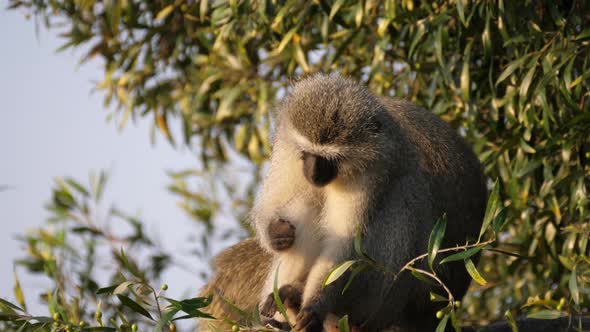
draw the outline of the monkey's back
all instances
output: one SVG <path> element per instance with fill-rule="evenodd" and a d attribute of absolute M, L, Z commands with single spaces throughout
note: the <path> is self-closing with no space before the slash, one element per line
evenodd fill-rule
<path fill-rule="evenodd" d="M 206 297 L 213 294 L 212 303 L 204 311 L 219 319 L 226 318 L 237 321 L 244 318 L 229 305 L 222 300 L 219 295 L 236 307 L 248 314 L 253 312 L 259 301 L 259 295 L 262 291 L 263 285 L 271 266 L 271 257 L 269 253 L 263 250 L 255 238 L 248 238 L 228 248 L 215 257 L 212 264 L 215 274 L 211 280 L 202 289 L 199 296 Z M 230 330 L 232 326 L 219 320 L 199 320 L 199 331 L 209 331 L 209 323 L 219 330 Z"/>
<path fill-rule="evenodd" d="M 459 134 L 449 125 L 431 112 L 406 101 L 387 98 L 382 101 L 405 137 L 411 144 L 409 154 L 415 157 L 413 162 L 408 163 L 408 170 L 425 179 L 427 183 L 434 215 L 439 217 L 443 213 L 447 214 L 448 224 L 446 240 L 452 245 L 463 244 L 467 239 L 474 240 L 479 233 L 480 228 L 485 211 L 487 192 L 482 166 L 471 148 Z"/>
<path fill-rule="evenodd" d="M 415 213 L 421 216 L 432 216 L 431 220 L 415 220 L 419 236 L 416 240 L 414 257 L 427 252 L 428 237 L 437 218 L 446 213 L 447 227 L 441 248 L 447 248 L 465 244 L 468 239 L 472 243 L 477 240 L 483 219 L 487 198 L 487 191 L 482 167 L 473 150 L 453 128 L 434 114 L 409 102 L 387 98 L 381 99 L 405 138 L 409 143 L 407 155 L 412 157 L 407 161 L 407 172 L 421 180 L 426 185 L 418 190 L 420 196 L 429 202 L 424 208 L 430 209 L 429 213 Z M 437 324 L 433 314 L 440 308 L 428 300 L 428 291 L 441 291 L 408 277 L 415 298 L 407 304 L 406 315 L 415 317 L 416 321 L 432 319 L 430 324 Z M 471 280 L 461 261 L 440 265 L 436 263 L 446 256 L 440 253 L 434 263 L 437 273 L 449 288 L 456 299 L 461 299 L 466 292 Z M 473 257 L 477 263 L 477 255 Z"/>

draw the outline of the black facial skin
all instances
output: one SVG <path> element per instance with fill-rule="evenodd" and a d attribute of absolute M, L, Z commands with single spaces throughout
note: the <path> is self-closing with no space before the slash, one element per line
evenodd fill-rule
<path fill-rule="evenodd" d="M 304 152 L 302 156 L 303 162 L 303 169 L 304 175 L 309 182 L 313 185 L 318 187 L 322 187 L 326 185 L 336 178 L 338 173 L 337 162 L 333 160 L 329 160 L 323 157 Z"/>
<path fill-rule="evenodd" d="M 295 240 L 295 227 L 288 221 L 281 219 L 276 219 L 271 221 L 268 227 L 268 233 L 269 235 L 271 248 L 277 251 L 280 251 L 288 249 L 292 246 Z"/>

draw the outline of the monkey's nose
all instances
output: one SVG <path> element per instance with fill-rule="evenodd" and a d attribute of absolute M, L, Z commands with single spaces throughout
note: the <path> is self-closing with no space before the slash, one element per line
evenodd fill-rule
<path fill-rule="evenodd" d="M 336 161 L 326 159 L 326 158 L 308 153 L 303 153 L 303 171 L 304 175 L 309 182 L 313 185 L 318 187 L 322 187 L 330 183 L 337 176 L 338 170 Z"/>

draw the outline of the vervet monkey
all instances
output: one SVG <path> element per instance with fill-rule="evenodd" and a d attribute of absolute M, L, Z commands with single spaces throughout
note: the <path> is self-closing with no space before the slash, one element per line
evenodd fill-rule
<path fill-rule="evenodd" d="M 428 294 L 432 287 L 403 272 L 395 282 L 380 271 L 360 272 L 344 294 L 342 290 L 346 275 L 322 290 L 322 284 L 330 270 L 339 263 L 358 258 L 352 246 L 357 229 L 362 230 L 362 244 L 366 253 L 392 272 L 398 272 L 406 262 L 427 251 L 428 238 L 436 220 L 446 214 L 448 222 L 443 246 L 454 246 L 477 238 L 484 213 L 487 193 L 480 163 L 470 148 L 452 128 L 433 114 L 408 102 L 373 95 L 362 85 L 336 75 L 316 75 L 299 80 L 276 111 L 276 124 L 270 166 L 253 208 L 251 218 L 262 247 L 275 256 L 260 301 L 268 302 L 277 268 L 279 288 L 289 287 L 302 291 L 301 309 L 296 321 L 296 330 L 319 331 L 327 314 L 348 315 L 352 324 L 370 332 L 393 326 L 393 330 L 408 331 L 433 331 L 437 323 L 435 313 L 438 307 L 429 301 Z M 461 263 L 448 263 L 436 272 L 457 298 L 463 297 L 471 280 Z M 274 307 L 263 303 L 262 310 L 272 315 Z"/>

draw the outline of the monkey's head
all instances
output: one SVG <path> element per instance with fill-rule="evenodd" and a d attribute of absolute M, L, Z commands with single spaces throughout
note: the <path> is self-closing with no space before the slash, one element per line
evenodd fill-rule
<path fill-rule="evenodd" d="M 391 118 L 378 98 L 368 91 L 368 89 L 354 81 L 335 75 L 320 75 L 305 78 L 295 83 L 279 110 L 279 122 L 282 129 L 288 133 L 282 138 L 289 140 L 300 154 L 304 176 L 313 186 L 322 187 L 337 179 L 347 181 L 360 175 L 372 173 L 367 171 L 381 162 L 381 157 L 388 154 L 387 147 L 391 145 L 390 128 Z"/>

